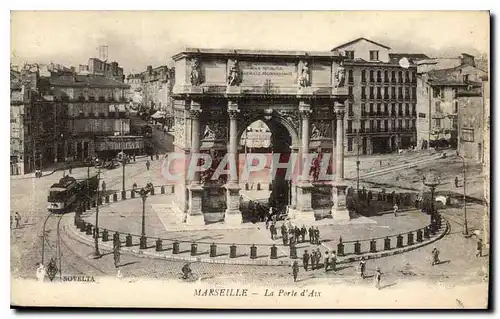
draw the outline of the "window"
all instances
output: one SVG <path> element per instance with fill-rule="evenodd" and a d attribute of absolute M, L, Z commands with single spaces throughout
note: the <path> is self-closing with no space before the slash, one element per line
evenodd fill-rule
<path fill-rule="evenodd" d="M 409 83 L 410 81 L 410 76 L 409 71 L 406 71 L 405 74 L 405 82 Z"/>
<path fill-rule="evenodd" d="M 401 128 L 403 127 L 403 123 L 401 119 L 399 119 L 398 122 L 398 128 L 402 129 Z"/>
<path fill-rule="evenodd" d="M 410 121 L 411 120 L 407 119 L 405 121 L 405 126 L 406 128 L 410 128 Z"/>
<path fill-rule="evenodd" d="M 393 131 L 396 127 L 396 121 L 394 118 L 391 123 L 392 125 L 392 126 Z"/>
<path fill-rule="evenodd" d="M 345 53 L 346 60 L 347 59 L 354 59 L 355 54 L 353 53 L 356 51 L 350 51 L 346 50 Z"/>
<path fill-rule="evenodd" d="M 398 107 L 398 111 L 399 115 L 403 115 L 403 107 L 402 103 L 399 103 Z"/>
<path fill-rule="evenodd" d="M 388 115 L 388 104 L 384 104 L 384 114 L 387 115 Z"/>
<path fill-rule="evenodd" d="M 374 87 L 370 87 L 370 96 L 369 97 L 370 99 L 374 99 Z"/>
<path fill-rule="evenodd" d="M 417 95 L 416 91 L 417 93 L 416 87 L 412 87 L 412 97 L 413 99 L 417 99 Z"/>
<path fill-rule="evenodd" d="M 372 70 L 370 70 L 370 82 L 374 82 L 374 71 Z"/>
<path fill-rule="evenodd" d="M 361 82 L 366 82 L 366 72 L 367 71 L 363 70 L 361 72 Z"/>
<path fill-rule="evenodd" d="M 349 139 L 348 137 L 347 149 L 348 147 L 348 152 L 352 152 L 353 150 L 353 139 L 351 136 Z"/>
<path fill-rule="evenodd" d="M 377 130 L 380 131 L 381 131 L 381 120 L 377 120 Z"/>
<path fill-rule="evenodd" d="M 458 113 L 458 101 L 454 101 L 454 113 Z"/>
<path fill-rule="evenodd" d="M 414 103 L 412 106 L 412 115 L 416 115 L 416 106 Z"/>
<path fill-rule="evenodd" d="M 362 86 L 364 87 L 361 87 L 361 99 L 366 99 L 366 87 Z"/>
<path fill-rule="evenodd" d="M 405 87 L 405 99 L 408 100 L 411 98 L 410 95 L 410 89 L 409 87 Z"/>
<path fill-rule="evenodd" d="M 391 98 L 395 99 L 396 97 L 396 89 L 397 88 L 393 87 L 391 89 Z"/>
<path fill-rule="evenodd" d="M 412 128 L 416 128 L 416 120 L 414 119 L 412 119 Z"/>
<path fill-rule="evenodd" d="M 374 120 L 370 120 L 370 130 L 372 130 L 373 131 L 375 123 L 375 121 Z"/>
<path fill-rule="evenodd" d="M 441 119 L 437 118 L 439 119 L 435 119 L 435 126 L 436 128 L 440 128 L 441 126 Z"/>
<path fill-rule="evenodd" d="M 384 71 L 384 82 L 387 82 L 385 83 L 389 82 L 389 80 L 388 71 Z"/>
<path fill-rule="evenodd" d="M 381 104 L 379 103 L 377 103 L 377 114 L 381 114 Z"/>
<path fill-rule="evenodd" d="M 369 110 L 370 114 L 373 114 L 373 111 L 374 105 L 375 104 L 371 103 L 369 105 Z"/>
<path fill-rule="evenodd" d="M 470 75 L 466 74 L 464 75 L 463 76 L 463 82 L 465 83 L 469 82 L 469 76 Z"/>
<path fill-rule="evenodd" d="M 370 60 L 373 61 L 378 61 L 379 59 L 379 51 L 377 50 L 370 50 L 369 52 L 370 56 Z"/>
<path fill-rule="evenodd" d="M 410 110 L 409 105 L 407 102 L 405 105 L 405 113 L 406 115 L 410 115 Z"/>
<path fill-rule="evenodd" d="M 364 116 L 366 111 L 365 110 L 365 103 L 361 103 L 361 115 Z"/>
<path fill-rule="evenodd" d="M 361 120 L 360 123 L 361 126 L 360 130 L 362 133 L 365 129 L 365 122 L 366 122 L 365 120 Z"/>
<path fill-rule="evenodd" d="M 396 114 L 396 104 L 394 103 L 392 103 L 391 108 L 391 114 L 394 115 Z"/>
<path fill-rule="evenodd" d="M 436 87 L 435 87 L 431 90 L 433 90 L 433 97 L 436 98 L 440 98 L 441 96 L 441 92 L 440 88 Z"/>
<path fill-rule="evenodd" d="M 352 120 L 348 120 L 347 123 L 347 131 L 348 133 L 352 133 Z"/>
<path fill-rule="evenodd" d="M 348 93 L 349 97 L 352 97 L 353 93 L 353 88 L 354 87 L 350 86 L 348 88 Z"/>
<path fill-rule="evenodd" d="M 419 115 L 419 118 L 426 118 L 426 114 L 424 113 L 419 113 L 418 117 Z"/>
<path fill-rule="evenodd" d="M 415 71 L 413 71 L 412 74 L 412 83 L 416 83 L 417 75 Z"/>
<path fill-rule="evenodd" d="M 398 87 L 398 99 L 403 99 L 403 89 L 402 87 Z"/>
<path fill-rule="evenodd" d="M 393 71 L 391 73 L 391 82 L 396 83 L 396 73 L 397 72 Z"/>
<path fill-rule="evenodd" d="M 441 102 L 439 101 L 435 101 L 435 112 L 441 112 Z"/>
<path fill-rule="evenodd" d="M 353 110 L 353 103 L 354 102 L 350 101 L 348 103 L 348 115 L 350 116 L 354 115 Z"/>
<path fill-rule="evenodd" d="M 354 82 L 353 71 L 354 70 L 349 70 L 348 73 L 348 83 L 352 84 Z"/>
<path fill-rule="evenodd" d="M 387 132 L 388 130 L 388 120 L 384 120 L 384 131 Z"/>
<path fill-rule="evenodd" d="M 381 87 L 377 87 L 377 99 L 381 99 L 382 98 L 381 91 Z"/>
<path fill-rule="evenodd" d="M 381 71 L 377 71 L 377 82 L 380 82 L 378 83 L 382 82 Z"/>
<path fill-rule="evenodd" d="M 386 87 L 384 87 L 384 99 L 388 99 L 389 97 L 389 89 L 386 85 Z"/>
<path fill-rule="evenodd" d="M 402 83 L 403 82 L 403 78 L 402 71 L 399 71 L 398 73 L 399 83 Z"/>

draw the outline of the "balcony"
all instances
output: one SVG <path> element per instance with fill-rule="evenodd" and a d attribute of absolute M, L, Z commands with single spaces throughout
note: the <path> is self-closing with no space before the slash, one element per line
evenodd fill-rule
<path fill-rule="evenodd" d="M 348 116 L 350 117 L 354 116 L 354 112 L 348 112 Z"/>

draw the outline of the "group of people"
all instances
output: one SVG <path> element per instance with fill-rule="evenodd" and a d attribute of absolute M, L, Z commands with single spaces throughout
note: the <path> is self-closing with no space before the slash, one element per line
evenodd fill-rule
<path fill-rule="evenodd" d="M 311 226 L 308 230 L 304 224 L 300 229 L 298 226 L 294 226 L 290 224 L 283 223 L 280 228 L 281 236 L 284 245 L 293 245 L 299 243 L 306 242 L 306 234 L 309 234 L 309 240 L 310 244 L 319 245 L 320 243 L 320 232 L 318 227 Z M 272 240 L 277 240 L 277 231 L 276 220 L 272 220 L 269 227 L 270 235 Z"/>
<path fill-rule="evenodd" d="M 326 273 L 330 269 L 336 271 L 337 258 L 335 250 L 330 253 L 326 250 L 323 263 L 321 266 L 321 259 L 322 255 L 319 248 L 315 250 L 313 249 L 310 255 L 306 249 L 302 257 L 304 271 L 308 271 L 309 262 L 311 266 L 311 270 L 319 269 L 324 267 Z"/>

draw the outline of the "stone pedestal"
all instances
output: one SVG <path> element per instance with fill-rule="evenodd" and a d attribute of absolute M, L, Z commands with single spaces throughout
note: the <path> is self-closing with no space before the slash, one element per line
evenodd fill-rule
<path fill-rule="evenodd" d="M 311 183 L 303 183 L 297 186 L 297 197 L 296 208 L 294 216 L 294 219 L 303 221 L 307 222 L 311 222 L 315 221 L 314 212 L 312 208 L 312 191 L 314 187 Z"/>
<path fill-rule="evenodd" d="M 198 184 L 193 184 L 188 187 L 189 193 L 189 205 L 187 218 L 185 223 L 192 225 L 205 225 L 205 222 L 202 210 L 203 187 Z"/>
<path fill-rule="evenodd" d="M 346 191 L 347 185 L 340 182 L 335 182 L 332 186 L 332 197 L 333 205 L 331 213 L 334 220 L 350 220 L 350 216 L 346 204 Z"/>
<path fill-rule="evenodd" d="M 239 210 L 240 202 L 240 193 L 239 195 L 240 188 L 238 184 L 226 184 L 225 187 L 227 191 L 227 199 L 226 197 L 227 208 L 225 212 L 224 221 L 227 224 L 241 224 L 243 221 L 240 209 Z"/>

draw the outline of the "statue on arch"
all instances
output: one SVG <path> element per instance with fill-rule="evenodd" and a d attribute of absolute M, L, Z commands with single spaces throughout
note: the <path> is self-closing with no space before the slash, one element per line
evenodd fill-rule
<path fill-rule="evenodd" d="M 201 84 L 202 83 L 202 79 L 201 70 L 199 59 L 195 58 L 194 60 L 193 58 L 193 63 L 191 69 L 190 77 L 190 81 L 193 86 L 197 86 Z"/>
<path fill-rule="evenodd" d="M 343 66 L 343 62 L 341 62 L 339 66 L 340 67 L 337 67 L 335 71 L 335 75 L 334 80 L 335 80 L 334 87 L 337 88 L 344 87 L 345 83 L 345 69 Z"/>
<path fill-rule="evenodd" d="M 310 86 L 310 71 L 309 66 L 307 61 L 306 61 L 301 65 L 301 67 L 299 63 L 300 70 L 300 74 L 298 80 L 299 86 L 302 87 L 306 87 Z"/>
<path fill-rule="evenodd" d="M 311 129 L 311 138 L 320 138 L 321 136 L 321 132 L 318 128 L 315 123 L 313 123 Z"/>
<path fill-rule="evenodd" d="M 238 60 L 234 60 L 229 70 L 229 73 L 227 81 L 227 85 L 230 86 L 236 86 L 240 84 L 241 82 L 241 78 L 240 73 Z"/>
<path fill-rule="evenodd" d="M 205 127 L 203 135 L 203 139 L 211 139 L 215 138 L 215 132 L 211 129 L 209 125 L 207 124 Z"/>

